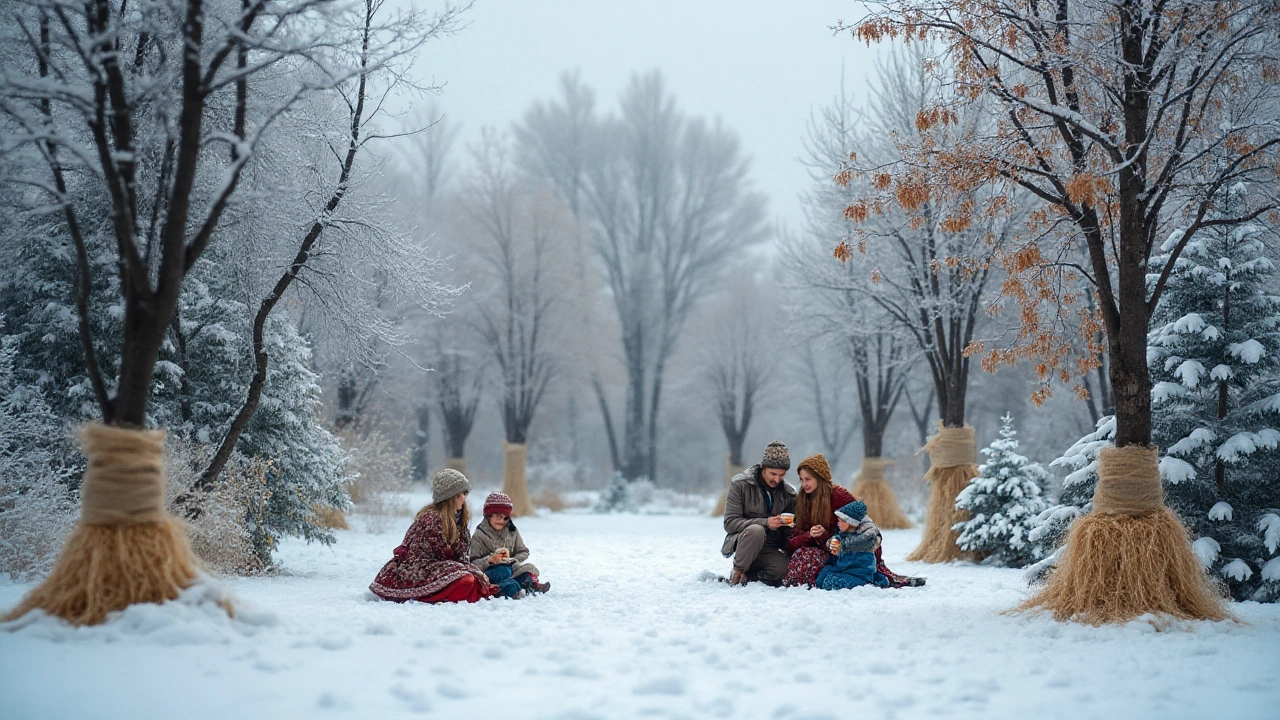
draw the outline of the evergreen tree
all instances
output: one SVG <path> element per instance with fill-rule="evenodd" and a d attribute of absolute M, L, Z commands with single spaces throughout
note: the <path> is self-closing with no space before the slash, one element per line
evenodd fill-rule
<path fill-rule="evenodd" d="M 349 503 L 343 484 L 350 478 L 346 468 L 348 458 L 338 441 L 323 425 L 318 377 L 311 367 L 311 345 L 295 328 L 288 314 L 280 309 L 268 319 L 265 336 L 271 362 L 259 407 L 235 449 L 239 454 L 268 463 L 266 475 L 268 498 L 265 506 L 247 520 L 255 551 L 262 564 L 270 564 L 272 550 L 280 537 L 295 536 L 328 544 L 334 540 L 331 532 L 319 523 L 318 508 L 346 509 Z M 202 444 L 219 443 L 244 397 L 247 379 L 252 373 L 249 314 L 212 261 L 202 260 L 187 278 L 170 338 L 157 363 L 152 413 L 160 423 Z"/>
<path fill-rule="evenodd" d="M 1215 227 L 1196 236 L 1177 259 L 1153 321 L 1149 342 L 1149 360 L 1153 381 L 1153 438 L 1180 472 L 1165 476 L 1167 501 L 1197 538 L 1193 545 L 1202 561 L 1240 599 L 1280 602 L 1280 429 L 1280 298 L 1268 291 L 1277 287 L 1273 264 L 1264 256 L 1263 225 L 1251 223 L 1229 227 Z M 1239 184 L 1223 195 L 1219 212 L 1228 216 L 1244 211 L 1245 188 Z M 1153 260 L 1152 273 L 1159 273 L 1169 261 L 1167 255 Z"/>
<path fill-rule="evenodd" d="M 1036 518 L 1049 506 L 1046 496 L 1049 474 L 1042 466 L 1017 453 L 1018 444 L 1011 414 L 1005 413 L 999 438 L 981 451 L 987 461 L 979 467 L 979 475 L 957 496 L 955 507 L 969 512 L 969 519 L 954 525 L 953 530 L 960 532 L 956 542 L 961 549 L 985 555 L 986 562 L 1005 566 L 1022 567 L 1038 559 L 1038 548 L 1028 537 Z"/>

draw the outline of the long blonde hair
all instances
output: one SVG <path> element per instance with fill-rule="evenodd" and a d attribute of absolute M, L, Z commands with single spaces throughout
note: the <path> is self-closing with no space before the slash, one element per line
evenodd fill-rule
<path fill-rule="evenodd" d="M 428 512 L 434 512 L 441 518 L 442 532 L 446 543 L 451 544 L 458 540 L 460 533 L 459 525 L 456 519 L 456 514 L 450 507 L 457 497 L 456 495 L 433 504 L 425 506 L 415 515 L 415 520 Z M 464 529 L 469 526 L 470 516 L 468 504 L 464 501 L 461 511 L 462 512 L 461 527 Z"/>

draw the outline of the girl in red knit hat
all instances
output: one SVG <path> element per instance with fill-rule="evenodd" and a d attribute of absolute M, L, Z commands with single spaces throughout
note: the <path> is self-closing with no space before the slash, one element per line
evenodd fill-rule
<path fill-rule="evenodd" d="M 486 497 L 483 509 L 484 518 L 477 527 L 471 542 L 470 559 L 506 597 L 521 598 L 530 592 L 545 593 L 550 589 L 550 583 L 539 581 L 537 568 L 527 561 L 530 552 L 511 518 L 513 503 L 509 496 L 500 492 L 493 492 Z"/>

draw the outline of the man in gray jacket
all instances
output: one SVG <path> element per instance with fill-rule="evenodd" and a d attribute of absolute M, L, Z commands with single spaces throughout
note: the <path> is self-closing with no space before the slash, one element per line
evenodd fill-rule
<path fill-rule="evenodd" d="M 725 557 L 734 556 L 730 585 L 745 585 L 748 580 L 758 580 L 770 585 L 780 585 L 786 574 L 789 560 L 786 550 L 786 536 L 789 530 L 782 522 L 781 514 L 794 512 L 796 492 L 782 479 L 790 466 L 789 451 L 783 443 L 775 441 L 767 445 L 761 463 L 752 466 L 733 478 L 728 489 L 723 523 L 727 535 L 721 550 Z"/>

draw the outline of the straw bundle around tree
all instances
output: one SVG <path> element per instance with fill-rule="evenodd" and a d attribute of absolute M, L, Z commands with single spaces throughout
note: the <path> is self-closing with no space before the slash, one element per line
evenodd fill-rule
<path fill-rule="evenodd" d="M 1227 619 L 1231 617 L 1211 585 L 1193 551 L 1186 528 L 1163 501 L 1156 447 L 1127 446 L 1101 449 L 1098 460 L 1099 480 L 1094 494 L 1092 511 L 1072 524 L 1057 565 L 1043 589 L 1017 607 L 1015 611 L 1051 611 L 1055 620 L 1084 622 L 1093 625 L 1127 622 L 1148 613 L 1179 619 Z"/>
<path fill-rule="evenodd" d="M 904 529 L 913 527 L 913 524 L 907 517 L 900 507 L 895 494 L 885 477 L 885 468 L 894 461 L 878 457 L 863 457 L 860 469 L 854 479 L 852 491 L 855 497 L 867 504 L 867 515 L 882 529 Z"/>
<path fill-rule="evenodd" d="M 445 466 L 448 469 L 452 469 L 461 472 L 464 476 L 467 475 L 467 461 L 465 457 L 451 457 L 447 459 Z"/>
<path fill-rule="evenodd" d="M 523 443 L 510 443 L 504 442 L 504 473 L 503 492 L 511 497 L 513 505 L 513 517 L 530 517 L 536 514 L 528 493 L 527 480 L 527 445 Z"/>
<path fill-rule="evenodd" d="M 906 559 L 912 561 L 936 563 L 972 558 L 972 554 L 961 551 L 955 542 L 959 534 L 952 529 L 953 525 L 968 519 L 968 512 L 954 508 L 956 496 L 977 476 L 975 431 L 969 424 L 961 428 L 948 428 L 939 423 L 937 432 L 920 451 L 929 453 L 931 465 L 924 478 L 932 487 L 921 543 Z"/>
<path fill-rule="evenodd" d="M 79 524 L 69 536 L 49 576 L 2 619 L 13 620 L 36 608 L 76 625 L 92 625 L 104 622 L 109 614 L 137 603 L 158 603 L 174 599 L 196 579 L 200 568 L 181 523 L 165 510 L 164 431 L 133 430 L 93 423 L 81 428 L 81 446 L 89 462 L 81 489 L 82 512 Z"/>
<path fill-rule="evenodd" d="M 728 487 L 733 478 L 745 470 L 745 466 L 740 464 L 734 464 L 729 455 L 726 455 L 724 470 L 725 476 L 724 483 L 724 487 L 719 495 L 717 502 L 711 514 L 714 517 L 723 517 L 725 510 L 727 498 Z"/>

